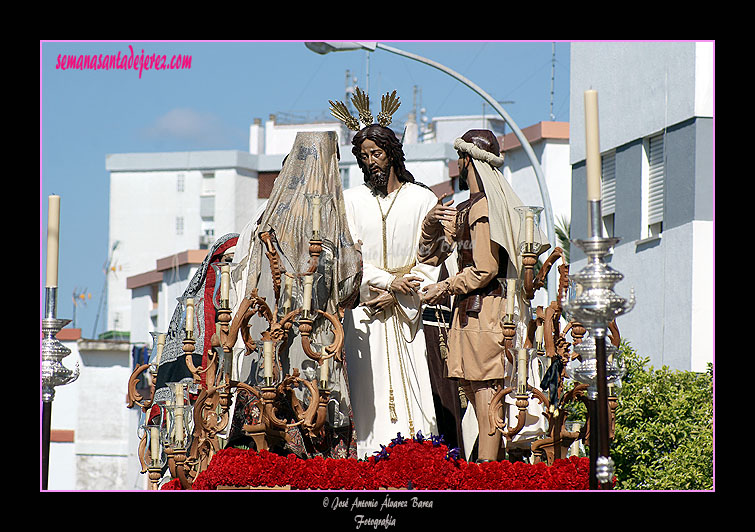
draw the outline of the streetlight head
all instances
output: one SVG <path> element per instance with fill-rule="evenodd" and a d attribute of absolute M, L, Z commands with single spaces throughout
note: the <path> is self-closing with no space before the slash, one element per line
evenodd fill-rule
<path fill-rule="evenodd" d="M 316 53 L 324 55 L 335 50 L 326 43 L 324 42 L 305 42 L 305 46 L 312 51 Z"/>
<path fill-rule="evenodd" d="M 319 54 L 323 55 L 331 52 L 342 51 L 364 50 L 373 51 L 377 48 L 377 42 L 305 42 L 305 46 L 309 49 Z"/>

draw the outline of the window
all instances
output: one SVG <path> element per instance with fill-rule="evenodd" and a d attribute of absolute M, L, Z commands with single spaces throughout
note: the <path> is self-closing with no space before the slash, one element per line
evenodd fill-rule
<path fill-rule="evenodd" d="M 159 284 L 151 284 L 150 288 L 151 310 L 155 310 L 158 308 L 159 296 Z"/>
<path fill-rule="evenodd" d="M 201 195 L 200 198 L 200 216 L 204 219 L 213 219 L 215 212 L 215 195 Z"/>
<path fill-rule="evenodd" d="M 643 227 L 644 231 L 643 238 L 651 238 L 660 235 L 663 229 L 663 220 L 665 200 L 665 151 L 664 147 L 665 133 L 661 132 L 646 139 L 644 143 L 645 161 L 643 161 Z"/>
<path fill-rule="evenodd" d="M 202 172 L 202 188 L 201 195 L 214 195 L 216 190 L 215 179 L 215 172 L 214 171 L 210 172 Z"/>
<path fill-rule="evenodd" d="M 184 231 L 184 218 L 181 216 L 177 217 L 176 218 L 176 235 L 183 235 Z"/>
<path fill-rule="evenodd" d="M 176 187 L 177 192 L 184 192 L 185 186 L 185 175 L 183 172 L 179 172 L 177 175 L 176 185 L 177 189 Z"/>
<path fill-rule="evenodd" d="M 616 199 L 615 195 L 616 189 L 616 184 L 615 179 L 616 175 L 615 168 L 615 150 L 602 155 L 601 160 L 601 204 L 602 216 L 604 227 L 604 234 L 610 237 L 614 237 L 614 224 Z"/>

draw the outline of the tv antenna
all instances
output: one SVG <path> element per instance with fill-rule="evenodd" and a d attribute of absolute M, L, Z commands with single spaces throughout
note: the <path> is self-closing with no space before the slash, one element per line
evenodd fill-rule
<path fill-rule="evenodd" d="M 88 293 L 86 287 L 83 291 L 79 292 L 77 287 L 75 288 L 72 295 L 73 309 L 73 314 L 72 327 L 76 329 L 76 309 L 78 305 L 86 305 L 87 300 L 91 300 L 92 294 Z"/>
<path fill-rule="evenodd" d="M 554 93 L 555 71 L 555 62 L 556 64 L 555 55 L 555 41 L 552 44 L 552 50 L 551 73 L 551 81 L 550 104 L 550 120 L 553 121 L 555 120 L 555 116 L 553 112 L 554 98 Z"/>
<path fill-rule="evenodd" d="M 108 281 L 110 272 L 114 269 L 113 262 L 113 256 L 115 251 L 121 242 L 117 239 L 112 246 L 107 260 L 103 267 L 103 271 L 105 279 L 103 289 L 101 295 L 97 313 L 94 324 L 92 338 L 95 339 L 96 335 L 97 327 L 100 315 L 104 306 L 107 294 Z"/>

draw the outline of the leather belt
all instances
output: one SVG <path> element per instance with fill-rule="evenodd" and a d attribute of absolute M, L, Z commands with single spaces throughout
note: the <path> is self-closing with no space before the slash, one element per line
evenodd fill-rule
<path fill-rule="evenodd" d="M 469 315 L 477 315 L 482 309 L 482 298 L 490 296 L 504 296 L 503 288 L 497 276 L 494 280 L 484 287 L 475 290 L 464 295 L 458 295 L 455 301 L 455 305 L 459 312 L 460 324 L 462 327 L 467 325 Z"/>

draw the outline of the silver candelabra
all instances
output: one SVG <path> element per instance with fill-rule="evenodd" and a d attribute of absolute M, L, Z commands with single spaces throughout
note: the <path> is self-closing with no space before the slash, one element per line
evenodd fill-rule
<path fill-rule="evenodd" d="M 628 300 L 615 293 L 613 287 L 625 277 L 606 263 L 605 257 L 621 239 L 613 237 L 602 237 L 601 200 L 590 200 L 589 205 L 589 238 L 571 241 L 584 251 L 588 259 L 587 265 L 577 273 L 569 276 L 578 286 L 577 297 L 565 298 L 562 303 L 565 312 L 581 323 L 590 333 L 590 339 L 575 347 L 582 361 L 569 372 L 574 380 L 588 385 L 587 395 L 593 409 L 590 448 L 592 470 L 591 483 L 593 488 L 609 489 L 615 467 L 610 456 L 609 443 L 608 385 L 615 382 L 623 376 L 623 369 L 614 359 L 615 346 L 610 346 L 611 352 L 607 351 L 606 333 L 609 324 L 619 316 L 632 310 L 635 301 L 633 289 Z"/>
<path fill-rule="evenodd" d="M 51 409 L 55 394 L 55 387 L 71 383 L 79 377 L 79 366 L 77 362 L 74 372 L 63 366 L 62 361 L 71 351 L 60 342 L 55 335 L 72 320 L 67 319 L 60 319 L 56 318 L 57 288 L 48 286 L 45 290 L 45 316 L 42 320 L 41 376 L 42 386 L 43 420 L 43 489 L 47 489 L 48 480 L 51 415 Z"/>

